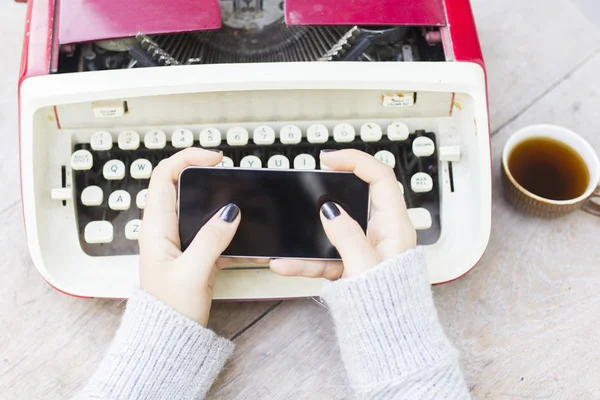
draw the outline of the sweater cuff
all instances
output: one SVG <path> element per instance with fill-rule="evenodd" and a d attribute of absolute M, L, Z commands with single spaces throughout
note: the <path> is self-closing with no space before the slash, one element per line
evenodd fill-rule
<path fill-rule="evenodd" d="M 432 296 L 423 248 L 419 247 L 384 262 L 355 278 L 346 278 L 326 283 L 322 292 L 322 296 L 329 308 L 335 325 L 343 361 L 348 368 L 349 381 L 354 387 L 377 386 L 403 377 L 407 378 L 416 372 L 448 361 L 457 354 L 447 338 L 439 322 Z"/>
<path fill-rule="evenodd" d="M 177 312 L 141 289 L 137 289 L 128 301 L 121 325 L 102 363 L 92 379 L 86 390 L 90 395 L 98 395 L 115 400 L 126 399 L 168 398 L 187 399 L 203 398 L 234 349 L 234 344 Z"/>

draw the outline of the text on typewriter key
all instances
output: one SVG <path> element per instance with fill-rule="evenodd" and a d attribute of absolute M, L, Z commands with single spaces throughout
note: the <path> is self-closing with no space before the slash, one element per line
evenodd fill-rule
<path fill-rule="evenodd" d="M 281 128 L 280 133 L 280 140 L 282 144 L 297 144 L 301 142 L 302 136 L 302 132 L 298 126 L 292 125 L 286 125 Z"/>
<path fill-rule="evenodd" d="M 353 126 L 347 123 L 342 123 L 335 126 L 333 132 L 333 137 L 336 142 L 342 142 L 340 143 L 348 142 L 352 142 L 355 138 L 355 130 Z"/>
<path fill-rule="evenodd" d="M 414 154 L 418 157 L 426 157 L 430 156 L 434 153 L 435 149 L 434 143 L 429 137 L 422 136 L 415 139 L 412 144 L 412 149 Z"/>
<path fill-rule="evenodd" d="M 148 189 L 144 189 L 140 191 L 139 191 L 137 195 L 136 196 L 136 205 L 138 208 L 143 210 L 145 208 L 146 200 Z"/>
<path fill-rule="evenodd" d="M 409 130 L 406 124 L 399 122 L 395 122 L 388 125 L 387 130 L 387 135 L 389 140 L 394 141 L 401 141 L 406 140 L 409 136 Z"/>
<path fill-rule="evenodd" d="M 108 204 L 110 209 L 115 210 L 121 211 L 129 209 L 131 204 L 131 196 L 127 191 L 123 190 L 116 190 L 111 193 L 108 199 Z"/>
<path fill-rule="evenodd" d="M 137 179 L 150 179 L 152 172 L 152 166 L 151 162 L 145 159 L 137 159 L 131 164 L 130 169 L 130 173 L 132 178 Z"/>
<path fill-rule="evenodd" d="M 130 240 L 138 240 L 139 233 L 142 225 L 142 221 L 139 219 L 135 219 L 128 222 L 125 227 L 125 237 Z"/>
<path fill-rule="evenodd" d="M 218 166 L 226 168 L 230 168 L 234 167 L 234 163 L 232 159 L 230 157 L 224 156 L 223 157 L 222 161 L 218 164 L 216 165 Z"/>
<path fill-rule="evenodd" d="M 432 225 L 432 218 L 430 213 L 427 209 L 423 208 L 413 208 L 407 210 L 409 218 L 415 230 L 422 230 L 429 229 Z"/>
<path fill-rule="evenodd" d="M 361 139 L 365 142 L 375 142 L 381 140 L 382 136 L 382 132 L 381 128 L 378 124 L 374 123 L 367 123 L 362 125 L 360 131 Z"/>
<path fill-rule="evenodd" d="M 294 164 L 294 169 L 312 170 L 316 169 L 316 162 L 313 156 L 309 154 L 298 154 L 294 159 L 293 166 Z"/>
<path fill-rule="evenodd" d="M 256 156 L 252 155 L 248 155 L 244 157 L 243 157 L 240 162 L 240 167 L 245 168 L 260 168 L 262 167 L 262 163 L 261 159 Z"/>
<path fill-rule="evenodd" d="M 88 170 L 92 168 L 93 164 L 93 155 L 87 150 L 81 149 L 74 152 L 71 157 L 71 168 L 74 170 Z"/>
<path fill-rule="evenodd" d="M 138 149 L 140 142 L 139 134 L 135 131 L 125 131 L 120 133 L 118 139 L 118 147 L 122 150 L 134 150 Z"/>
<path fill-rule="evenodd" d="M 105 179 L 110 180 L 120 180 L 124 178 L 125 174 L 125 167 L 124 163 L 120 160 L 114 160 L 110 160 L 104 164 L 103 169 L 103 175 Z"/>
<path fill-rule="evenodd" d="M 199 141 L 202 147 L 218 147 L 221 143 L 221 133 L 218 129 L 214 128 L 204 128 L 200 133 Z"/>
<path fill-rule="evenodd" d="M 164 131 L 160 130 L 154 130 L 146 133 L 144 137 L 144 145 L 149 149 L 163 149 L 166 145 L 166 135 Z"/>
<path fill-rule="evenodd" d="M 227 143 L 231 146 L 245 146 L 248 142 L 248 136 L 249 138 L 248 132 L 245 128 L 239 127 L 234 127 L 229 129 L 227 133 Z"/>
<path fill-rule="evenodd" d="M 376 153 L 375 152 L 374 158 L 384 163 L 394 169 L 396 161 L 395 160 L 395 156 L 389 151 L 385 150 L 381 150 Z"/>
<path fill-rule="evenodd" d="M 431 191 L 433 188 L 433 180 L 429 174 L 421 172 L 419 172 L 414 174 L 411 178 L 411 186 L 412 190 L 416 193 L 422 193 Z"/>
<path fill-rule="evenodd" d="M 326 126 L 319 124 L 315 124 L 310 126 L 307 130 L 307 138 L 308 142 L 313 143 L 324 143 L 328 141 L 329 137 L 329 132 Z"/>
<path fill-rule="evenodd" d="M 113 145 L 112 141 L 112 137 L 110 133 L 105 131 L 96 131 L 91 137 L 90 144 L 92 149 L 96 151 L 103 151 L 110 150 Z"/>
<path fill-rule="evenodd" d="M 289 169 L 290 165 L 289 160 L 286 156 L 277 154 L 279 155 L 274 155 L 270 157 L 267 164 L 268 168 L 273 169 Z"/>
<path fill-rule="evenodd" d="M 107 243 L 112 242 L 113 238 L 113 227 L 111 223 L 107 221 L 93 221 L 88 223 L 85 227 L 84 232 L 84 238 L 86 242 L 91 244 L 98 243 Z"/>
<path fill-rule="evenodd" d="M 103 200 L 103 191 L 99 186 L 93 185 L 87 187 L 82 191 L 81 196 L 81 201 L 83 205 L 90 206 L 98 206 L 102 204 Z"/>
<path fill-rule="evenodd" d="M 275 132 L 272 127 L 266 126 L 259 126 L 254 130 L 253 135 L 253 140 L 255 144 L 260 145 L 270 145 L 274 143 L 275 139 Z"/>
<path fill-rule="evenodd" d="M 187 129 L 176 129 L 172 135 L 171 140 L 173 147 L 178 148 L 185 148 L 193 146 L 194 138 L 193 133 Z"/>

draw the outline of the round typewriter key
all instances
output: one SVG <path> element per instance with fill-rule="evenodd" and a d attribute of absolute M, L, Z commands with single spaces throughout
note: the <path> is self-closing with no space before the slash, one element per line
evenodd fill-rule
<path fill-rule="evenodd" d="M 368 142 L 374 142 L 379 141 L 382 137 L 382 132 L 381 128 L 378 124 L 374 123 L 366 123 L 361 126 L 360 134 L 363 141 Z"/>
<path fill-rule="evenodd" d="M 118 147 L 122 150 L 134 150 L 138 149 L 140 143 L 140 139 L 139 134 L 135 131 L 124 131 L 119 135 L 118 140 Z"/>
<path fill-rule="evenodd" d="M 394 155 L 389 151 L 385 150 L 382 150 L 377 152 L 374 156 L 376 159 L 384 163 L 394 169 L 396 162 Z"/>
<path fill-rule="evenodd" d="M 298 126 L 292 125 L 286 125 L 280 129 L 280 140 L 282 144 L 297 144 L 301 142 L 302 138 L 302 132 Z"/>
<path fill-rule="evenodd" d="M 342 143 L 352 142 L 355 138 L 355 130 L 353 126 L 347 123 L 342 123 L 335 126 L 333 132 L 334 141 Z"/>
<path fill-rule="evenodd" d="M 171 140 L 173 147 L 178 148 L 185 148 L 193 146 L 194 138 L 193 133 L 187 129 L 176 129 L 172 135 Z"/>
<path fill-rule="evenodd" d="M 327 127 L 321 124 L 315 124 L 310 126 L 307 130 L 307 139 L 309 143 L 326 143 L 329 138 L 329 132 Z"/>
<path fill-rule="evenodd" d="M 290 165 L 289 160 L 286 156 L 282 155 L 274 155 L 269 158 L 267 166 L 271 169 L 289 169 Z"/>
<path fill-rule="evenodd" d="M 389 140 L 394 141 L 402 141 L 408 138 L 410 133 L 407 125 L 401 122 L 395 122 L 388 125 L 387 130 L 387 135 Z"/>
<path fill-rule="evenodd" d="M 206 128 L 201 131 L 199 140 L 202 147 L 218 147 L 221 143 L 221 133 L 218 129 L 210 127 L 212 128 Z"/>
<path fill-rule="evenodd" d="M 316 169 L 316 163 L 315 159 L 312 155 L 308 154 L 298 154 L 294 159 L 293 166 L 294 164 L 294 169 L 312 170 Z"/>
<path fill-rule="evenodd" d="M 98 151 L 104 151 L 109 150 L 113 147 L 112 137 L 110 133 L 105 131 L 98 131 L 93 134 L 90 140 L 90 145 L 93 150 Z"/>
<path fill-rule="evenodd" d="M 74 152 L 71 157 L 71 166 L 73 170 L 88 170 L 92 168 L 93 164 L 93 157 L 91 153 L 87 150 L 82 149 Z"/>
<path fill-rule="evenodd" d="M 414 154 L 418 157 L 426 157 L 430 156 L 434 153 L 435 149 L 434 143 L 429 137 L 422 136 L 415 139 L 412 144 L 412 149 Z"/>
<path fill-rule="evenodd" d="M 239 127 L 234 127 L 229 129 L 227 133 L 227 143 L 231 146 L 245 146 L 248 142 L 248 132 L 245 128 Z"/>
<path fill-rule="evenodd" d="M 262 163 L 261 159 L 256 156 L 252 155 L 248 155 L 248 156 L 243 157 L 240 162 L 240 167 L 245 168 L 260 168 L 262 167 Z"/>
<path fill-rule="evenodd" d="M 274 143 L 275 139 L 275 132 L 272 127 L 266 126 L 259 126 L 254 130 L 253 135 L 253 140 L 255 144 L 260 145 L 270 145 Z"/>
<path fill-rule="evenodd" d="M 161 130 L 154 130 L 146 133 L 144 137 L 144 145 L 149 149 L 163 149 L 166 145 L 166 134 Z"/>

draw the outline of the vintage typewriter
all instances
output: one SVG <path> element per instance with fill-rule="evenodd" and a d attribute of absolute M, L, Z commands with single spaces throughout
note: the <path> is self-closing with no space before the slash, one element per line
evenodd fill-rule
<path fill-rule="evenodd" d="M 68 294 L 85 297 L 126 298 L 138 279 L 138 237 L 151 170 L 161 160 L 188 146 L 222 149 L 225 167 L 320 169 L 318 154 L 324 148 L 356 148 L 371 154 L 393 168 L 402 187 L 419 243 L 426 248 L 431 283 L 442 283 L 461 277 L 478 262 L 488 243 L 491 221 L 490 145 L 485 71 L 469 0 L 389 0 L 341 2 L 334 0 L 181 0 L 131 3 L 112 0 L 29 0 L 19 93 L 22 196 L 27 239 L 34 264 L 50 285 Z M 318 295 L 322 280 L 278 277 L 264 265 L 237 265 L 218 273 L 214 299 L 266 299 Z"/>

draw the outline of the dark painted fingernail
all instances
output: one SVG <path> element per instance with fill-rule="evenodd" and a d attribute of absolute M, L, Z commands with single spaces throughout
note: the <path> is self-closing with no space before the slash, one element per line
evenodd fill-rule
<path fill-rule="evenodd" d="M 332 202 L 325 202 L 321 207 L 321 211 L 325 217 L 329 220 L 331 220 L 335 218 L 341 214 L 339 208 Z"/>
<path fill-rule="evenodd" d="M 222 153 L 222 150 L 218 149 L 204 149 L 206 150 L 214 152 Z"/>
<path fill-rule="evenodd" d="M 230 223 L 234 221 L 238 215 L 240 210 L 239 207 L 235 204 L 231 203 L 226 206 L 225 206 L 220 215 L 220 218 L 224 221 L 228 223 Z"/>
<path fill-rule="evenodd" d="M 324 153 L 337 151 L 340 149 L 322 149 L 321 152 Z"/>

